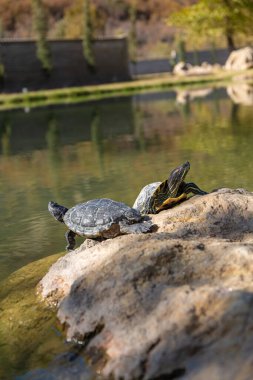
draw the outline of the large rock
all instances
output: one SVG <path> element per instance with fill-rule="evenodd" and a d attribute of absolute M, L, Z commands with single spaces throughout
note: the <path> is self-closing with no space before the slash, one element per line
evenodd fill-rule
<path fill-rule="evenodd" d="M 40 283 L 39 291 L 43 298 L 59 306 L 58 319 L 65 325 L 68 339 L 85 342 L 90 355 L 103 351 L 106 362 L 102 368 L 102 374 L 124 379 L 172 379 L 177 378 L 197 380 L 237 379 L 244 380 L 253 378 L 253 359 L 250 354 L 253 348 L 253 284 L 252 280 L 253 266 L 253 194 L 240 189 L 236 190 L 223 189 L 202 197 L 195 197 L 170 210 L 164 211 L 152 217 L 158 228 L 156 233 L 144 235 L 128 235 L 105 241 L 90 248 L 85 245 L 61 258 L 50 270 Z"/>
<path fill-rule="evenodd" d="M 245 70 L 249 69 L 253 67 L 253 48 L 249 47 L 244 47 L 246 48 L 239 49 L 231 52 L 225 64 L 225 69 L 228 70 Z"/>

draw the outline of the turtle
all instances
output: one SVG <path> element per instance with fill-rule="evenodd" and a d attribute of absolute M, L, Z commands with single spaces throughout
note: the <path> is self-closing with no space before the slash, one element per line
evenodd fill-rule
<path fill-rule="evenodd" d="M 93 239 L 104 239 L 113 238 L 121 234 L 144 233 L 150 231 L 153 225 L 149 218 L 143 217 L 138 210 L 132 208 L 121 202 L 119 202 L 106 198 L 88 200 L 87 202 L 78 204 L 69 209 L 52 201 L 48 202 L 48 209 L 52 216 L 58 221 L 65 224 L 69 229 L 65 235 L 68 244 L 66 248 L 68 250 L 73 250 L 75 246 L 75 236 L 77 235 Z"/>
<path fill-rule="evenodd" d="M 178 204 L 187 199 L 187 195 L 190 193 L 198 195 L 204 195 L 208 193 L 199 188 L 196 184 L 192 183 L 188 183 L 184 182 L 184 179 L 190 169 L 190 164 L 187 160 L 186 162 L 174 169 L 170 174 L 168 178 L 162 182 L 157 182 L 151 183 L 142 188 L 134 203 L 133 208 L 139 210 L 141 214 L 155 214 L 163 210 L 174 206 Z"/>

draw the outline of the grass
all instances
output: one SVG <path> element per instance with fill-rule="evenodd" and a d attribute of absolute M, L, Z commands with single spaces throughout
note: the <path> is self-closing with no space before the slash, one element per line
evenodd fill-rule
<path fill-rule="evenodd" d="M 170 74 L 147 77 L 140 79 L 136 79 L 126 82 L 115 83 L 59 89 L 34 91 L 24 93 L 4 94 L 0 95 L 0 110 L 8 110 L 18 108 L 28 108 L 61 104 L 68 104 L 119 96 L 126 96 L 138 93 L 157 90 L 161 90 L 171 88 L 177 88 L 198 86 L 204 84 L 215 84 L 217 83 L 226 85 L 234 76 L 238 75 L 249 74 L 253 75 L 253 69 L 246 72 L 226 72 L 221 70 L 209 75 L 176 77 Z"/>

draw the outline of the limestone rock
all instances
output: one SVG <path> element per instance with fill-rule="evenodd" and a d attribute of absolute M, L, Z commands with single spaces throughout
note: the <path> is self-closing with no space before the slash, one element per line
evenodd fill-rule
<path fill-rule="evenodd" d="M 128 235 L 105 241 L 90 248 L 85 247 L 69 253 L 55 263 L 39 285 L 40 294 L 50 302 L 58 303 L 58 318 L 66 327 L 68 339 L 85 342 L 87 352 L 104 351 L 107 360 L 101 371 L 104 376 L 112 375 L 117 379 L 169 379 L 180 378 L 190 380 L 232 380 L 244 380 L 253 378 L 253 359 L 251 353 L 253 349 L 253 284 L 252 280 L 253 266 L 253 194 L 241 189 L 236 190 L 222 189 L 204 196 L 196 196 L 176 207 L 151 217 L 158 227 L 157 233 L 142 235 Z"/>
<path fill-rule="evenodd" d="M 239 189 L 233 190 L 224 188 L 203 196 L 195 196 L 178 206 L 166 211 L 153 216 L 152 221 L 159 226 L 158 232 L 170 232 L 173 237 L 178 237 L 189 238 L 195 236 L 238 239 L 248 232 L 253 232 L 253 194 L 243 189 Z"/>
<path fill-rule="evenodd" d="M 246 48 L 239 49 L 231 52 L 225 64 L 225 69 L 228 70 L 245 70 L 249 69 L 253 67 L 253 48 L 249 47 L 244 47 Z"/>
<path fill-rule="evenodd" d="M 192 66 L 191 64 L 183 62 L 184 61 L 182 61 L 178 62 L 174 67 L 173 70 L 173 74 L 181 76 L 182 75 L 186 75 L 191 68 Z"/>
<path fill-rule="evenodd" d="M 191 75 L 205 75 L 210 74 L 219 69 L 219 67 L 211 65 L 206 62 L 204 62 L 200 65 L 192 65 L 188 63 L 181 61 L 176 64 L 173 70 L 173 74 L 176 75 L 180 76 Z"/>

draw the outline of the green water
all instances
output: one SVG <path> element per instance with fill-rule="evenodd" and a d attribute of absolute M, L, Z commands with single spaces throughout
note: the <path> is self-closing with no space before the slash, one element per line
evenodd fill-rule
<path fill-rule="evenodd" d="M 196 183 L 203 189 L 208 191 L 218 187 L 243 187 L 253 191 L 253 180 L 251 169 L 253 158 L 253 105 L 234 104 L 227 94 L 226 89 L 217 89 L 207 93 L 206 97 L 193 99 L 180 104 L 176 100 L 176 95 L 172 92 L 164 92 L 113 99 L 77 105 L 5 112 L 0 113 L 0 201 L 1 205 L 0 222 L 0 279 L 4 278 L 13 271 L 30 262 L 65 249 L 64 226 L 54 220 L 47 211 L 47 203 L 51 199 L 69 208 L 79 202 L 99 197 L 108 197 L 132 205 L 140 189 L 147 183 L 165 179 L 171 169 L 187 160 L 192 164 L 187 179 Z"/>

